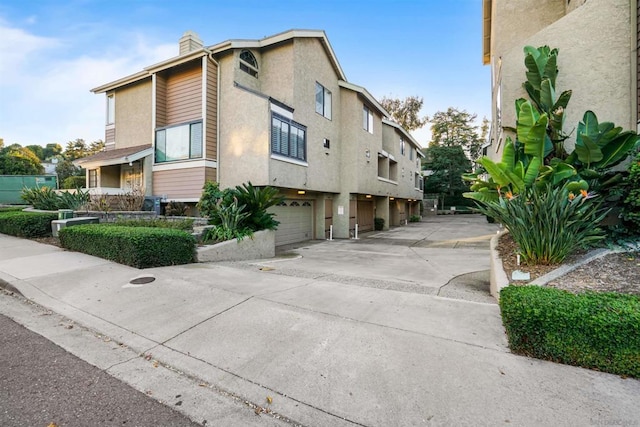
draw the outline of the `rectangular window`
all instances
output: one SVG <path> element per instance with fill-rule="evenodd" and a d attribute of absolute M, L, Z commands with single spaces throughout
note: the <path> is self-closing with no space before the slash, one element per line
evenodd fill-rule
<path fill-rule="evenodd" d="M 97 169 L 91 169 L 88 171 L 89 179 L 89 188 L 96 188 L 97 186 Z"/>
<path fill-rule="evenodd" d="M 315 98 L 316 106 L 316 112 L 322 115 L 327 119 L 331 119 L 332 107 L 332 93 L 320 84 L 316 82 Z"/>
<path fill-rule="evenodd" d="M 271 153 L 293 158 L 302 161 L 306 161 L 306 127 L 275 113 L 272 113 L 271 144 Z"/>
<path fill-rule="evenodd" d="M 199 158 L 202 158 L 203 153 L 202 140 L 202 122 L 199 121 L 160 129 L 156 131 L 155 158 L 156 163 Z"/>
<path fill-rule="evenodd" d="M 405 142 L 401 137 L 400 142 L 400 151 L 401 155 L 405 155 Z"/>
<path fill-rule="evenodd" d="M 414 159 L 414 149 L 415 148 L 411 147 L 409 153 L 409 159 L 412 160 Z"/>
<path fill-rule="evenodd" d="M 373 134 L 373 115 L 371 111 L 368 107 L 363 105 L 363 129 Z"/>
<path fill-rule="evenodd" d="M 114 94 L 111 94 L 107 96 L 107 106 L 106 123 L 107 125 L 114 124 L 115 122 L 115 98 Z"/>

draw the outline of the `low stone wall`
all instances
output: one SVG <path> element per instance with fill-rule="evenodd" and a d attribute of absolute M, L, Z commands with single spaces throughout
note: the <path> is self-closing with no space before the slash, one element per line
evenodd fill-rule
<path fill-rule="evenodd" d="M 271 230 L 263 230 L 254 233 L 252 237 L 246 237 L 240 241 L 234 240 L 227 241 L 211 245 L 202 246 L 197 248 L 197 256 L 198 262 L 233 261 L 272 258 L 275 256 L 275 231 Z"/>

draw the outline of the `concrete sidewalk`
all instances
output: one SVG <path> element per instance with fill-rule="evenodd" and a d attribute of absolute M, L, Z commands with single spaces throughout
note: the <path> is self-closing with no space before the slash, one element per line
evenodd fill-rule
<path fill-rule="evenodd" d="M 637 400 L 640 393 L 639 381 L 509 354 L 497 304 L 437 297 L 455 277 L 488 269 L 488 239 L 497 228 L 478 217 L 468 215 L 439 217 L 382 233 L 371 233 L 358 241 L 317 242 L 298 247 L 279 259 L 240 263 L 202 264 L 139 270 L 30 241 L 0 235 L 0 278 L 18 290 L 24 297 L 89 329 L 46 326 L 47 316 L 39 316 L 13 296 L 0 295 L 0 311 L 44 335 L 93 364 L 170 404 L 173 393 L 182 395 L 180 409 L 199 422 L 220 425 L 279 425 L 286 423 L 327 426 L 354 425 L 640 425 Z M 153 277 L 155 281 L 140 286 L 129 282 L 139 276 Z"/>

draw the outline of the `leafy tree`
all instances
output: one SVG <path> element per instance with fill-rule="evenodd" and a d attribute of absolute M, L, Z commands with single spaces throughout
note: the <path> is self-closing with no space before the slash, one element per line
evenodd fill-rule
<path fill-rule="evenodd" d="M 104 141 L 100 140 L 98 140 L 93 142 L 89 145 L 88 150 L 89 155 L 95 154 L 104 150 L 105 146 L 105 145 Z"/>
<path fill-rule="evenodd" d="M 56 174 L 57 172 L 59 182 L 62 183 L 66 181 L 68 177 L 79 176 L 84 176 L 85 173 L 83 169 L 74 165 L 71 160 L 64 158 L 59 161 L 56 167 Z"/>
<path fill-rule="evenodd" d="M 446 194 L 450 196 L 456 195 L 468 190 L 468 185 L 462 180 L 462 174 L 467 173 L 471 171 L 471 162 L 467 157 L 462 146 L 442 146 L 436 145 L 425 148 L 425 156 L 424 168 L 432 173 L 425 178 L 425 193 L 431 193 Z"/>
<path fill-rule="evenodd" d="M 423 105 L 423 98 L 415 96 L 409 96 L 403 100 L 396 98 L 389 98 L 383 97 L 380 103 L 391 115 L 391 118 L 402 126 L 406 130 L 410 132 L 418 129 L 424 126 L 428 122 L 428 117 L 424 116 L 420 116 L 420 111 Z"/>
<path fill-rule="evenodd" d="M 18 144 L 13 144 L 3 148 L 0 147 L 0 175 L 34 175 L 41 174 L 45 171 L 39 159 L 28 147 L 23 147 Z"/>
<path fill-rule="evenodd" d="M 40 145 L 29 145 L 24 148 L 26 148 L 32 151 L 40 160 L 40 161 L 44 161 L 45 160 L 44 153 L 44 148 Z"/>
<path fill-rule="evenodd" d="M 49 143 L 44 147 L 44 151 L 43 158 L 46 159 L 50 159 L 57 156 L 61 155 L 63 149 L 61 145 L 57 143 Z"/>
<path fill-rule="evenodd" d="M 440 111 L 435 113 L 431 120 L 432 140 L 429 145 L 432 146 L 437 145 L 450 147 L 459 146 L 463 148 L 468 154 L 471 160 L 477 159 L 481 153 L 481 148 L 488 131 L 488 120 L 480 129 L 472 123 L 477 119 L 477 114 L 472 114 L 464 110 L 461 111 L 454 107 L 450 107 L 444 112 Z"/>
<path fill-rule="evenodd" d="M 69 141 L 66 145 L 63 155 L 65 159 L 72 161 L 80 158 L 85 157 L 89 154 L 89 150 L 84 139 L 79 138 L 74 141 Z"/>

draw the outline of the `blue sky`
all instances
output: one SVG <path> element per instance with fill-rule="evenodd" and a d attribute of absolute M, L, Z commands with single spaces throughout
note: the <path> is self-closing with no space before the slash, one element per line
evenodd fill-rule
<path fill-rule="evenodd" d="M 207 46 L 229 39 L 257 39 L 294 28 L 325 30 L 349 82 L 366 87 L 376 98 L 417 95 L 424 98 L 423 114 L 431 115 L 452 106 L 478 114 L 479 119 L 490 116 L 490 68 L 482 66 L 481 45 L 481 0 L 367 0 L 326 0 L 322 2 L 283 0 L 228 0 L 4 0 L 0 5 L 0 136 L 6 143 L 34 144 L 61 143 L 81 138 L 89 142 L 104 138 L 104 96 L 91 94 L 89 89 L 141 70 L 144 67 L 177 55 L 178 39 L 187 30 L 195 31 Z M 424 147 L 429 142 L 429 131 L 424 129 L 413 134 Z"/>

